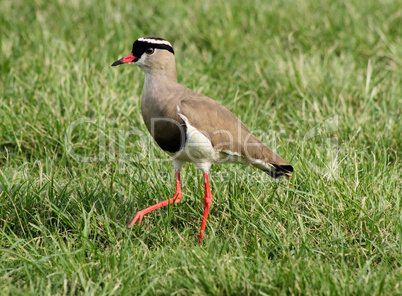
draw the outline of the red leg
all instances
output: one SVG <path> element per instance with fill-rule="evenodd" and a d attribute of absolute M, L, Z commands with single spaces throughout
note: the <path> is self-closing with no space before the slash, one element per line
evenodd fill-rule
<path fill-rule="evenodd" d="M 146 214 L 154 210 L 167 205 L 169 204 L 178 203 L 181 199 L 182 197 L 180 179 L 180 170 L 175 170 L 176 186 L 176 191 L 174 196 L 170 199 L 161 202 L 142 210 L 136 213 L 136 214 L 130 223 L 128 227 L 131 228 L 138 220 L 138 224 L 139 226 L 141 222 L 145 214 Z"/>
<path fill-rule="evenodd" d="M 203 232 L 205 229 L 206 224 L 210 207 L 212 202 L 212 196 L 209 183 L 208 174 L 209 173 L 205 172 L 204 173 L 205 190 L 204 203 L 205 204 L 203 216 L 200 233 L 199 236 L 199 241 L 200 245 L 202 244 L 203 234 Z"/>

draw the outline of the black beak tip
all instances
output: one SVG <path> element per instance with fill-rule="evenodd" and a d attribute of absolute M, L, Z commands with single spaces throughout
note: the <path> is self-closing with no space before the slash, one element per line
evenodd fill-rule
<path fill-rule="evenodd" d="M 117 66 L 123 64 L 123 60 L 122 62 L 123 59 L 120 59 L 116 61 L 110 66 Z"/>

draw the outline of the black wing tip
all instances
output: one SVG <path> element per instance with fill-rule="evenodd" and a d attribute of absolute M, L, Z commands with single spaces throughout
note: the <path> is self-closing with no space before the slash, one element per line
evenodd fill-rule
<path fill-rule="evenodd" d="M 283 170 L 287 172 L 293 172 L 294 170 L 293 166 L 289 165 L 280 165 L 282 166 L 273 165 L 278 169 Z"/>
<path fill-rule="evenodd" d="M 277 178 L 279 178 L 283 176 L 290 178 L 292 177 L 292 173 L 294 170 L 293 166 L 289 165 L 277 165 L 273 164 L 275 170 L 271 171 L 265 170 L 263 171 L 272 177 L 276 179 Z"/>

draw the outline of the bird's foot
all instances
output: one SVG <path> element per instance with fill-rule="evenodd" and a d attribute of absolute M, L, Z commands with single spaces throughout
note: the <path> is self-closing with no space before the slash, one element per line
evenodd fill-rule
<path fill-rule="evenodd" d="M 200 230 L 199 239 L 199 245 L 202 245 L 203 236 L 203 232 L 201 231 Z"/>
<path fill-rule="evenodd" d="M 144 211 L 140 211 L 136 213 L 134 217 L 130 223 L 128 227 L 129 228 L 133 227 L 136 222 L 137 222 L 138 225 L 140 225 L 143 218 L 145 214 L 145 213 L 142 212 Z"/>

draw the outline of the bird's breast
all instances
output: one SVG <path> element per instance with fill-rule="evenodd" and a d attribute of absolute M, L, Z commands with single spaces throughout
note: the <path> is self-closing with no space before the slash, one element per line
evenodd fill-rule
<path fill-rule="evenodd" d="M 161 104 L 155 102 L 143 101 L 142 104 L 142 113 L 144 121 L 148 130 L 159 146 L 165 151 L 174 153 L 180 150 L 184 145 L 186 141 L 186 127 L 183 122 L 171 108 L 167 108 Z"/>

